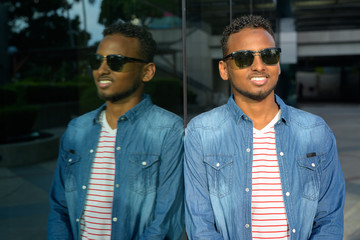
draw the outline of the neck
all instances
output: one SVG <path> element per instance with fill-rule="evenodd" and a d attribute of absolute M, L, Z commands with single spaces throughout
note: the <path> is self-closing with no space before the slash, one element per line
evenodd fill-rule
<path fill-rule="evenodd" d="M 114 129 L 117 128 L 117 122 L 120 116 L 124 115 L 127 112 L 134 107 L 141 101 L 141 97 L 136 97 L 138 98 L 132 98 L 124 100 L 120 100 L 116 102 L 112 102 L 108 101 L 106 103 L 106 118 L 110 127 Z"/>
<path fill-rule="evenodd" d="M 278 112 L 279 108 L 275 101 L 275 97 L 273 93 L 264 99 L 260 101 L 249 99 L 242 96 L 238 96 L 234 95 L 235 102 L 247 116 L 251 119 L 253 123 L 253 127 L 260 130 L 266 126 L 271 122 Z"/>

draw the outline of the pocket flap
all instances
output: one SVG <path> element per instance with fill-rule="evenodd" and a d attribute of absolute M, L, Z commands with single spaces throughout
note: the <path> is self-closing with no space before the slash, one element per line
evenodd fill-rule
<path fill-rule="evenodd" d="M 310 157 L 304 157 L 302 156 L 297 158 L 297 162 L 299 166 L 315 171 L 319 165 L 319 163 L 318 156 Z"/>
<path fill-rule="evenodd" d="M 153 154 L 131 154 L 130 159 L 130 161 L 134 163 L 140 167 L 142 168 L 146 168 L 151 166 L 158 161 L 159 161 L 159 155 Z"/>
<path fill-rule="evenodd" d="M 64 155 L 63 160 L 69 164 L 73 164 L 80 161 L 80 155 L 79 155 L 75 153 L 69 152 L 65 152 Z"/>
<path fill-rule="evenodd" d="M 217 170 L 218 170 L 224 167 L 233 162 L 233 157 L 230 155 L 214 155 L 210 156 L 205 156 L 204 161 L 213 168 Z"/>

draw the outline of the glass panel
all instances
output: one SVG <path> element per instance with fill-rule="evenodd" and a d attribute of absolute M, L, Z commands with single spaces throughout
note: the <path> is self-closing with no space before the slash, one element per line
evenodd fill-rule
<path fill-rule="evenodd" d="M 0 155 L 0 225 L 1 237 L 5 239 L 45 239 L 47 227 L 48 205 L 48 194 L 56 164 L 60 137 L 71 119 L 98 107 L 104 102 L 98 98 L 91 71 L 88 66 L 86 59 L 87 54 L 95 52 L 98 44 L 101 40 L 104 27 L 118 20 L 144 25 L 150 30 L 158 44 L 158 51 L 155 57 L 156 71 L 155 77 L 146 85 L 145 92 L 150 94 L 154 103 L 179 115 L 183 115 L 181 7 L 180 1 L 154 0 L 150 1 L 134 0 L 123 1 L 113 0 L 59 0 L 51 1 L 33 0 L 29 1 L 15 0 L 5 0 L 0 2 Z"/>
<path fill-rule="evenodd" d="M 230 22 L 230 17 L 234 18 L 253 13 L 254 14 L 265 16 L 271 20 L 276 29 L 276 6 L 273 0 L 260 0 L 246 1 L 234 0 L 226 1 L 204 0 L 195 0 L 193 1 L 187 1 L 187 57 L 186 55 L 188 70 L 188 91 L 197 97 L 192 101 L 189 100 L 189 105 L 188 110 L 190 119 L 194 116 L 204 111 L 226 103 L 230 93 L 229 83 L 221 79 L 218 69 L 218 63 L 222 56 L 220 41 L 224 29 Z"/>

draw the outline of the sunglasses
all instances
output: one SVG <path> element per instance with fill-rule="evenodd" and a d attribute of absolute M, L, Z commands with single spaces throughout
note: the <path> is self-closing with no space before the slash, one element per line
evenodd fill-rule
<path fill-rule="evenodd" d="M 112 71 L 116 71 L 119 72 L 121 71 L 124 64 L 130 62 L 135 62 L 148 63 L 148 61 L 143 60 L 135 58 L 127 57 L 120 55 L 114 55 L 116 54 L 104 56 L 97 54 L 90 54 L 88 57 L 89 64 L 91 69 L 94 70 L 98 70 L 105 58 L 107 64 Z"/>
<path fill-rule="evenodd" d="M 223 62 L 230 58 L 233 58 L 237 67 L 240 68 L 245 68 L 249 67 L 253 64 L 254 58 L 257 54 L 258 55 L 260 56 L 264 64 L 269 65 L 274 65 L 278 63 L 279 62 L 281 49 L 279 48 L 267 48 L 259 51 L 243 50 L 233 52 L 223 58 Z"/>

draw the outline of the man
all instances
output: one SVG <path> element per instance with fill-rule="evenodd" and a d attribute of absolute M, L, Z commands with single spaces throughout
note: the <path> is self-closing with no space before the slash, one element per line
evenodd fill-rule
<path fill-rule="evenodd" d="M 192 120 L 187 127 L 185 135 L 185 219 L 187 232 L 190 239 L 289 239 L 293 240 L 316 239 L 342 239 L 343 230 L 344 180 L 339 161 L 333 133 L 321 118 L 286 105 L 274 92 L 280 73 L 279 59 L 281 50 L 275 47 L 274 35 L 269 22 L 261 17 L 252 15 L 235 19 L 224 31 L 221 43 L 224 57 L 219 63 L 219 69 L 222 80 L 229 80 L 233 94 L 226 104 L 201 115 Z"/>
<path fill-rule="evenodd" d="M 179 239 L 184 230 L 183 177 L 183 124 L 181 118 L 152 104 L 149 96 L 143 94 L 144 84 L 153 78 L 156 69 L 153 61 L 156 45 L 150 33 L 144 28 L 127 23 L 116 23 L 104 30 L 104 37 L 98 46 L 96 54 L 91 55 L 89 59 L 99 96 L 106 102 L 104 106 L 71 121 L 61 141 L 57 167 L 50 193 L 50 211 L 48 223 L 48 239 Z"/>

